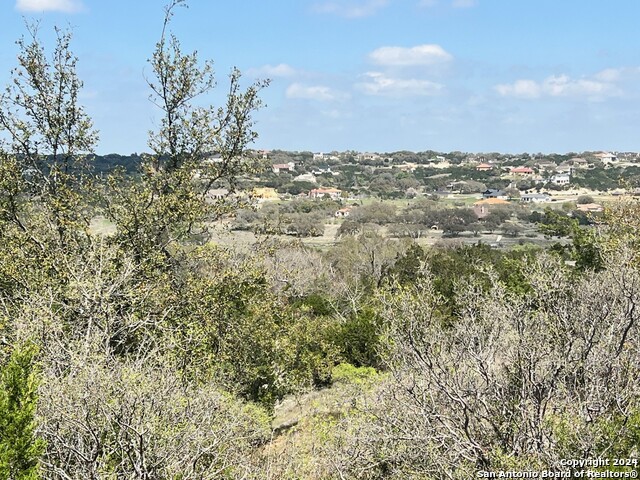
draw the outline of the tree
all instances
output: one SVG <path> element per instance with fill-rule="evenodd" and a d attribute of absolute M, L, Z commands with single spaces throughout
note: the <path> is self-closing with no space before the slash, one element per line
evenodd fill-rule
<path fill-rule="evenodd" d="M 342 223 L 338 229 L 336 236 L 338 238 L 348 235 L 356 235 L 361 232 L 362 224 L 349 219 L 345 219 Z"/>
<path fill-rule="evenodd" d="M 594 200 L 592 196 L 588 195 L 583 195 L 579 196 L 576 203 L 579 205 L 582 204 L 589 204 L 594 203 Z"/>
<path fill-rule="evenodd" d="M 361 206 L 355 209 L 351 212 L 350 219 L 355 222 L 363 224 L 368 223 L 372 223 L 380 225 L 388 224 L 394 222 L 396 214 L 396 208 L 393 204 L 386 202 L 378 202 Z"/>
<path fill-rule="evenodd" d="M 438 212 L 439 216 L 438 224 L 446 235 L 456 236 L 467 229 L 469 225 L 474 224 L 477 220 L 473 210 L 466 208 L 455 208 L 453 209 L 444 209 Z"/>
<path fill-rule="evenodd" d="M 207 192 L 217 184 L 223 185 L 233 191 L 239 175 L 260 170 L 263 163 L 248 153 L 247 146 L 257 138 L 252 114 L 263 105 L 259 97 L 260 90 L 268 85 L 267 81 L 256 82 L 243 91 L 240 84 L 241 74 L 236 68 L 229 75 L 229 86 L 225 107 L 199 106 L 216 85 L 211 61 L 201 63 L 196 52 L 183 54 L 179 40 L 168 29 L 176 7 L 185 6 L 185 0 L 171 0 L 165 9 L 165 19 L 160 37 L 150 61 L 154 77 L 147 80 L 152 92 L 149 99 L 161 110 L 162 116 L 158 130 L 150 133 L 148 144 L 153 153 L 143 158 L 141 182 L 128 184 L 122 176 L 111 177 L 111 190 L 105 198 L 107 216 L 118 225 L 117 241 L 136 252 L 137 258 L 150 258 L 152 252 L 161 252 L 159 260 L 164 262 L 172 257 L 171 245 L 181 240 L 193 239 L 204 231 L 203 220 L 213 220 L 238 208 L 234 202 L 207 202 Z M 219 161 L 209 161 L 208 156 L 215 153 L 219 156 Z"/>
<path fill-rule="evenodd" d="M 35 416 L 38 399 L 37 390 L 38 385 L 36 360 L 37 350 L 33 345 L 25 345 L 14 349 L 7 363 L 0 370 L 0 478 L 20 480 L 35 480 L 39 478 L 39 459 L 45 448 L 44 441 L 36 436 L 36 425 Z"/>
<path fill-rule="evenodd" d="M 86 154 L 92 153 L 98 138 L 91 121 L 78 101 L 82 83 L 76 75 L 77 57 L 70 51 L 71 33 L 56 28 L 56 45 L 50 60 L 46 55 L 38 34 L 37 25 L 26 25 L 31 41 L 21 38 L 17 43 L 19 48 L 18 67 L 12 71 L 13 79 L 0 97 L 0 131 L 8 134 L 8 140 L 0 143 L 4 175 L 9 174 L 14 181 L 12 188 L 4 189 L 3 217 L 17 225 L 23 232 L 29 229 L 23 214 L 25 202 L 36 197 L 40 200 L 61 241 L 87 227 L 90 218 L 87 214 L 82 192 L 88 181 L 89 173 Z"/>
<path fill-rule="evenodd" d="M 370 183 L 369 188 L 372 192 L 381 198 L 391 198 L 395 196 L 400 196 L 403 194 L 398 189 L 398 184 L 391 173 L 382 173 L 374 178 Z"/>
<path fill-rule="evenodd" d="M 523 230 L 521 226 L 516 223 L 510 222 L 505 222 L 502 227 L 504 234 L 508 236 L 515 237 L 519 236 L 522 232 Z"/>

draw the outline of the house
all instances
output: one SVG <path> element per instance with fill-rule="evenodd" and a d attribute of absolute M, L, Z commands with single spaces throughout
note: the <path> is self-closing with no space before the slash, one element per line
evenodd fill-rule
<path fill-rule="evenodd" d="M 333 199 L 337 199 L 341 197 L 342 191 L 338 189 L 334 188 L 320 188 L 318 189 L 314 189 L 310 191 L 309 196 L 312 198 L 322 198 L 329 197 Z"/>
<path fill-rule="evenodd" d="M 510 173 L 516 175 L 528 176 L 534 174 L 534 170 L 528 167 L 513 167 L 515 168 L 511 168 Z"/>
<path fill-rule="evenodd" d="M 578 204 L 576 209 L 582 212 L 600 212 L 604 211 L 602 205 L 595 203 L 591 203 L 587 204 Z"/>
<path fill-rule="evenodd" d="M 345 207 L 347 208 L 343 208 L 336 211 L 334 216 L 338 218 L 342 218 L 347 217 L 350 215 L 351 207 Z"/>
<path fill-rule="evenodd" d="M 476 169 L 476 171 L 491 171 L 493 168 L 494 167 L 490 164 L 486 163 L 481 163 L 475 167 Z"/>
<path fill-rule="evenodd" d="M 575 157 L 570 159 L 567 163 L 571 164 L 575 169 L 586 169 L 590 166 L 587 160 L 583 158 L 577 157 Z"/>
<path fill-rule="evenodd" d="M 505 192 L 501 190 L 495 189 L 488 189 L 482 193 L 483 199 L 496 199 L 507 200 L 509 195 Z"/>
<path fill-rule="evenodd" d="M 294 171 L 295 166 L 293 162 L 287 162 L 289 163 L 281 164 L 276 164 L 272 165 L 272 171 L 275 173 L 279 173 L 282 171 L 288 171 L 286 172 Z"/>
<path fill-rule="evenodd" d="M 558 173 L 563 174 L 567 174 L 571 175 L 573 173 L 574 167 L 573 165 L 568 163 L 569 162 L 564 162 L 562 163 L 556 167 L 555 172 Z"/>
<path fill-rule="evenodd" d="M 321 165 L 314 168 L 311 173 L 314 175 L 321 175 L 327 173 L 332 173 L 330 166 L 326 165 Z"/>
<path fill-rule="evenodd" d="M 509 205 L 510 203 L 506 200 L 498 198 L 486 198 L 473 204 L 473 208 L 474 212 L 479 219 L 484 218 L 489 215 L 491 208 Z"/>
<path fill-rule="evenodd" d="M 617 163 L 618 159 L 616 155 L 611 153 L 606 152 L 602 152 L 595 155 L 596 159 L 597 158 L 606 166 L 610 165 L 614 163 Z"/>
<path fill-rule="evenodd" d="M 524 194 L 520 196 L 520 201 L 526 203 L 547 203 L 552 201 L 551 196 L 547 194 Z"/>
<path fill-rule="evenodd" d="M 570 182 L 570 175 L 568 174 L 563 173 L 561 174 L 557 174 L 552 176 L 549 181 L 553 184 L 556 185 L 568 185 Z"/>
<path fill-rule="evenodd" d="M 381 160 L 381 156 L 375 153 L 365 152 L 366 153 L 361 153 L 356 156 L 358 157 L 356 157 L 358 161 L 374 161 Z"/>

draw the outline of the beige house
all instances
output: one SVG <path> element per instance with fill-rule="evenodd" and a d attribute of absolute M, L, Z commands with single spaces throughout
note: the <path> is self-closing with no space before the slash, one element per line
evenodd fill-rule
<path fill-rule="evenodd" d="M 312 198 L 320 198 L 329 197 L 333 199 L 337 199 L 341 197 L 342 191 L 335 188 L 320 188 L 318 189 L 314 189 L 310 191 L 309 196 Z"/>

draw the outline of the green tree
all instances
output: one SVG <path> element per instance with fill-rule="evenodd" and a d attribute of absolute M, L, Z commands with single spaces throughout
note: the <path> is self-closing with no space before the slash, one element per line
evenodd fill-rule
<path fill-rule="evenodd" d="M 56 45 L 49 59 L 38 36 L 37 25 L 27 25 L 30 41 L 24 38 L 18 40 L 18 67 L 12 71 L 13 79 L 0 97 L 0 132 L 7 133 L 7 140 L 0 142 L 0 152 L 3 158 L 3 176 L 9 174 L 15 183 L 9 189 L 4 188 L 3 216 L 25 232 L 29 228 L 24 216 L 24 208 L 27 201 L 36 198 L 40 199 L 48 220 L 55 228 L 62 243 L 88 225 L 89 218 L 82 193 L 89 180 L 87 154 L 92 153 L 98 138 L 91 121 L 78 101 L 82 83 L 76 73 L 77 59 L 70 49 L 71 33 L 56 28 Z"/>
<path fill-rule="evenodd" d="M 224 107 L 201 106 L 216 85 L 212 62 L 201 62 L 196 52 L 184 53 L 177 37 L 169 31 L 169 24 L 177 7 L 186 5 L 185 0 L 172 0 L 166 7 L 162 32 L 150 61 L 153 77 L 147 80 L 151 90 L 150 100 L 161 110 L 162 116 L 158 130 L 150 133 L 148 143 L 152 153 L 143 157 L 141 182 L 128 182 L 120 175 L 112 177 L 109 192 L 105 197 L 107 215 L 118 227 L 116 241 L 134 252 L 138 259 L 153 258 L 161 264 L 172 258 L 176 242 L 196 238 L 204 232 L 203 221 L 215 219 L 238 208 L 234 202 L 207 202 L 207 194 L 215 185 L 224 186 L 233 192 L 239 175 L 262 170 L 262 162 L 248 152 L 247 146 L 257 138 L 252 114 L 263 105 L 258 94 L 269 82 L 257 82 L 242 91 L 240 71 L 233 69 L 229 76 L 229 88 Z M 211 154 L 217 154 L 216 162 L 209 159 Z"/>
<path fill-rule="evenodd" d="M 578 197 L 577 202 L 578 205 L 583 204 L 587 204 L 594 203 L 594 199 L 592 196 L 588 195 L 582 195 Z"/>
<path fill-rule="evenodd" d="M 34 480 L 39 478 L 39 457 L 44 452 L 45 444 L 43 440 L 37 437 L 35 432 L 36 428 L 35 414 L 38 399 L 37 390 L 38 385 L 36 359 L 37 349 L 31 344 L 14 349 L 7 363 L 0 372 L 0 478 L 9 480 Z"/>

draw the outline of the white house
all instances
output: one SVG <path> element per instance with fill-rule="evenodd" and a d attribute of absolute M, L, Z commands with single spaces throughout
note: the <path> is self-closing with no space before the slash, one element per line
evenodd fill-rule
<path fill-rule="evenodd" d="M 547 203 L 552 201 L 551 197 L 547 194 L 523 194 L 520 198 L 521 202 L 528 203 Z"/>
<path fill-rule="evenodd" d="M 554 175 L 550 178 L 550 182 L 554 184 L 555 185 L 568 185 L 570 182 L 570 176 L 569 174 L 561 173 L 563 174 L 558 174 Z"/>
<path fill-rule="evenodd" d="M 594 155 L 606 166 L 617 162 L 618 160 L 616 155 L 611 153 L 605 152 Z"/>

